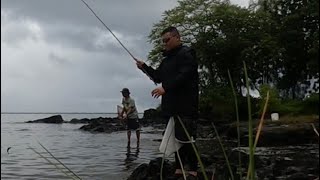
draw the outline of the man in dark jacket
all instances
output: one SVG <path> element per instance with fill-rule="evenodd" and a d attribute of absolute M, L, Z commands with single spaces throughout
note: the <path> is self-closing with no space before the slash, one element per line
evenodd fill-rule
<path fill-rule="evenodd" d="M 194 139 L 196 138 L 196 124 L 198 116 L 198 108 L 199 90 L 198 85 L 199 81 L 198 66 L 195 55 L 195 51 L 189 47 L 182 45 L 179 32 L 175 27 L 167 27 L 161 34 L 163 44 L 165 49 L 163 54 L 164 58 L 158 68 L 154 69 L 146 65 L 143 61 L 137 60 L 137 67 L 144 70 L 156 83 L 162 83 L 162 85 L 154 89 L 151 94 L 156 98 L 162 96 L 161 103 L 161 108 L 164 116 L 168 119 L 171 117 L 175 117 L 175 135 L 178 140 L 182 142 L 190 142 L 188 143 L 183 143 L 183 145 L 178 152 L 181 158 L 183 165 L 189 176 L 197 176 L 197 159 L 190 141 L 185 132 L 185 131 L 180 122 L 181 119 L 190 136 Z M 177 168 L 175 174 L 181 176 L 182 170 L 176 153 L 175 156 Z"/>

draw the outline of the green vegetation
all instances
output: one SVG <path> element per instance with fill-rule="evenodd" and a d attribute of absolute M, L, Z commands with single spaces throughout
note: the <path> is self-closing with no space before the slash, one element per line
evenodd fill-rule
<path fill-rule="evenodd" d="M 231 88 L 234 96 L 235 109 L 236 113 L 236 117 L 237 133 L 237 147 L 239 148 L 241 147 L 240 132 L 240 124 L 239 113 L 238 102 L 237 95 L 234 88 L 232 78 L 230 74 L 230 72 L 228 69 L 228 74 Z M 241 172 L 242 166 L 241 157 L 241 153 L 239 150 L 238 155 L 238 169 L 237 173 L 238 173 L 241 178 L 242 176 L 242 170 Z M 215 130 L 215 131 L 218 137 L 218 135 L 216 129 Z"/>
<path fill-rule="evenodd" d="M 149 55 L 149 59 L 153 65 L 158 65 L 162 58 L 161 53 L 162 46 L 159 35 L 163 28 L 170 25 L 178 27 L 185 43 L 191 46 L 196 50 L 200 69 L 200 112 L 202 116 L 219 120 L 237 120 L 237 126 L 240 120 L 248 120 L 249 134 L 250 158 L 247 179 L 255 179 L 254 153 L 256 142 L 253 143 L 253 129 L 259 121 L 252 121 L 252 118 L 259 119 L 262 113 L 260 131 L 264 117 L 269 118 L 271 113 L 276 112 L 280 114 L 280 121 L 271 122 L 266 119 L 266 123 L 286 123 L 313 122 L 319 120 L 319 86 L 319 69 L 319 0 L 313 0 L 306 1 L 302 0 L 289 1 L 285 0 L 259 0 L 248 7 L 244 8 L 230 4 L 230 0 L 180 0 L 177 7 L 165 12 L 162 20 L 155 24 L 149 36 L 149 40 L 154 46 Z M 248 91 L 253 88 L 259 91 L 260 98 L 244 97 L 242 91 L 245 86 Z M 231 179 L 235 178 L 218 134 L 215 130 L 221 147 L 225 156 Z M 194 145 L 204 178 L 208 179 L 199 155 Z M 255 136 L 258 141 L 259 133 Z M 310 83 L 313 78 L 315 83 Z M 240 170 L 240 176 L 244 175 Z M 238 166 L 241 168 L 241 161 Z"/>
<path fill-rule="evenodd" d="M 285 124 L 289 124 L 306 123 L 314 123 L 319 121 L 319 115 L 308 115 L 294 116 L 288 115 L 286 116 L 281 116 L 279 121 L 274 121 L 268 120 L 267 119 L 266 124 L 275 124 L 280 125 Z"/>
<path fill-rule="evenodd" d="M 255 171 L 254 156 L 255 146 L 252 141 L 254 135 L 252 129 L 258 122 L 251 119 L 261 117 L 259 125 L 259 132 L 263 126 L 264 117 L 270 118 L 270 114 L 276 112 L 280 114 L 281 120 L 276 123 L 292 123 L 304 121 L 313 121 L 319 118 L 319 73 L 318 68 L 319 56 L 318 52 L 319 46 L 319 1 L 315 0 L 306 1 L 300 0 L 293 1 L 281 0 L 257 0 L 247 8 L 231 5 L 229 0 L 180 0 L 178 6 L 165 12 L 162 20 L 155 24 L 149 36 L 149 41 L 155 46 L 149 54 L 149 59 L 153 65 L 157 65 L 161 60 L 161 43 L 159 35 L 163 28 L 170 25 L 178 27 L 185 43 L 191 46 L 196 50 L 200 69 L 200 113 L 202 117 L 215 120 L 232 121 L 236 120 L 239 127 L 239 120 L 248 120 L 250 157 L 247 179 L 255 179 Z M 243 92 L 245 86 L 248 93 L 252 89 L 258 90 L 260 97 L 258 98 L 244 97 Z M 230 178 L 233 179 L 233 174 L 230 169 L 229 158 L 225 156 L 230 173 Z M 305 115 L 306 118 L 293 118 L 298 116 Z M 256 133 L 256 144 L 260 134 Z M 242 164 L 239 160 L 239 170 Z M 220 147 L 225 150 L 221 142 Z"/>
<path fill-rule="evenodd" d="M 270 90 L 270 106 L 266 114 L 266 118 L 273 112 L 277 112 L 281 115 L 312 114 L 319 114 L 319 94 L 310 94 L 314 92 L 319 92 L 319 72 L 318 68 L 319 56 L 318 52 L 319 46 L 319 1 L 315 0 L 306 1 L 300 0 L 293 1 L 281 0 L 262 0 L 256 1 L 246 8 L 233 5 L 227 0 L 181 0 L 177 7 L 165 12 L 162 20 L 155 24 L 149 36 L 149 41 L 155 46 L 149 54 L 149 60 L 156 66 L 162 58 L 160 51 L 161 45 L 159 34 L 163 28 L 170 25 L 178 27 L 185 43 L 191 46 L 196 50 L 200 69 L 200 111 L 202 116 L 212 117 L 216 120 L 236 120 L 236 109 L 232 106 L 234 97 L 230 88 L 228 69 L 232 78 L 239 105 L 239 117 L 242 121 L 247 119 L 246 99 L 243 95 L 242 91 L 245 86 L 244 74 L 242 62 L 246 63 L 249 76 L 250 88 L 258 90 L 261 95 L 261 98 L 252 98 L 252 112 L 253 118 L 258 118 L 262 111 L 265 93 Z M 315 79 L 315 83 L 311 83 L 311 78 Z M 305 99 L 307 93 L 312 95 Z"/>

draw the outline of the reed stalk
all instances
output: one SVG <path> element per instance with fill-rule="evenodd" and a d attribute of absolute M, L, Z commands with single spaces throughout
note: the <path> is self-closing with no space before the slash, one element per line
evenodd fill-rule
<path fill-rule="evenodd" d="M 59 170 L 68 177 L 69 177 L 76 180 L 79 179 L 81 180 L 82 179 L 67 167 L 60 161 L 55 157 L 52 154 L 52 153 L 47 150 L 43 145 L 39 143 L 46 151 L 50 156 L 50 158 L 56 159 L 55 160 L 59 163 L 55 163 L 50 160 L 49 159 L 49 158 L 44 156 L 39 152 L 33 148 L 29 146 L 29 150 L 30 149 L 40 156 L 40 157 L 44 159 L 50 164 L 54 166 L 55 166 L 55 168 Z M 58 165 L 62 165 L 64 167 L 59 167 Z M 73 175 L 71 175 L 67 173 L 71 173 Z"/>
<path fill-rule="evenodd" d="M 186 180 L 186 175 L 183 165 L 179 152 L 178 150 L 177 152 L 177 156 L 180 164 L 180 168 L 181 167 L 184 179 L 185 180 Z"/>
<path fill-rule="evenodd" d="M 221 141 L 220 137 L 216 128 L 212 122 L 212 125 L 213 127 L 219 142 L 220 146 L 222 150 L 227 163 L 227 166 L 232 180 L 234 180 L 234 177 L 231 167 L 229 160 L 224 147 Z"/>
<path fill-rule="evenodd" d="M 263 125 L 265 113 L 266 113 L 267 107 L 269 100 L 269 92 L 268 90 L 266 100 L 264 106 L 262 115 L 260 119 L 259 125 L 257 131 L 257 133 L 255 139 L 254 145 L 253 149 L 254 147 L 254 151 L 255 153 L 256 146 L 258 142 L 260 135 Z M 250 174 L 251 174 L 250 169 L 249 167 L 248 169 L 247 175 L 246 179 L 248 179 Z"/>
<path fill-rule="evenodd" d="M 256 138 L 255 136 L 254 148 L 254 152 L 256 147 L 256 146 L 258 142 L 260 135 L 263 125 L 265 113 L 266 113 L 267 107 L 269 100 L 269 92 L 268 90 L 266 100 L 264 106 L 262 116 L 261 116 L 257 131 Z"/>
<path fill-rule="evenodd" d="M 196 155 L 198 161 L 200 165 L 201 170 L 203 174 L 205 180 L 208 180 L 208 178 L 206 174 L 204 166 L 202 162 L 198 151 L 193 142 L 191 144 Z M 180 117 L 178 117 L 178 119 L 182 126 L 187 136 L 189 141 L 192 141 L 191 137 L 188 132 Z"/>
<path fill-rule="evenodd" d="M 163 180 L 163 169 L 165 157 L 165 153 L 163 153 L 162 162 L 161 160 L 160 174 L 160 180 Z M 166 152 L 168 145 L 169 141 L 167 141 L 165 148 L 165 152 Z M 169 138 L 171 137 L 172 133 L 171 131 Z"/>
<path fill-rule="evenodd" d="M 165 153 L 164 152 L 163 154 L 160 170 L 160 180 L 163 180 L 163 169 L 165 157 Z M 178 158 L 182 171 L 184 179 L 186 179 L 186 175 L 184 170 L 180 156 L 177 150 L 177 154 Z M 168 146 L 169 140 L 168 140 L 165 147 L 165 152 L 166 152 Z M 171 131 L 168 139 L 170 139 L 171 135 L 172 137 L 173 132 L 174 131 Z"/>
<path fill-rule="evenodd" d="M 63 163 L 57 158 L 44 146 L 39 142 L 38 142 L 43 149 L 53 158 L 66 169 L 76 177 L 80 179 L 82 179 L 77 175 Z"/>
<path fill-rule="evenodd" d="M 237 129 L 237 138 L 238 142 L 237 145 L 239 149 L 241 145 L 240 136 L 240 122 L 239 118 L 238 103 L 236 91 L 235 91 L 231 75 L 229 69 L 228 71 L 228 75 L 230 83 L 234 98 L 235 108 L 236 113 Z M 242 176 L 242 169 L 241 171 L 242 167 L 241 157 L 241 153 L 239 150 L 238 155 L 238 161 L 239 165 L 238 166 L 238 170 L 237 172 L 241 178 Z"/>
<path fill-rule="evenodd" d="M 310 125 L 312 126 L 314 131 L 319 138 L 319 133 L 315 127 L 313 123 Z"/>
<path fill-rule="evenodd" d="M 249 140 L 249 151 L 250 149 L 249 158 L 249 172 L 251 172 L 248 177 L 251 179 L 249 180 L 255 180 L 255 169 L 254 154 L 253 137 L 253 132 L 251 112 L 251 103 L 250 96 L 249 81 L 247 72 L 246 63 L 243 61 L 244 70 L 245 74 L 245 79 L 247 91 L 247 95 L 248 113 L 248 118 Z"/>

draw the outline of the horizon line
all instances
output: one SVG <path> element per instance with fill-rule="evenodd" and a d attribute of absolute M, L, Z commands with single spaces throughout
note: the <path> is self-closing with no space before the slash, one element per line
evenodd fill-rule
<path fill-rule="evenodd" d="M 117 114 L 117 112 L 1 112 L 1 114 Z M 137 113 L 140 114 L 144 114 L 142 113 Z"/>

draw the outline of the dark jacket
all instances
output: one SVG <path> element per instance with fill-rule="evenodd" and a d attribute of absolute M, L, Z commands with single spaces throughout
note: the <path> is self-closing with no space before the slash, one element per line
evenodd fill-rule
<path fill-rule="evenodd" d="M 166 118 L 167 117 L 178 115 L 182 117 L 187 117 L 198 118 L 198 112 L 199 90 L 198 86 L 199 82 L 198 67 L 194 50 L 186 46 L 181 46 L 174 49 L 164 53 L 164 58 L 159 66 L 156 70 L 144 64 L 143 68 L 153 79 L 157 83 L 162 83 L 165 93 L 162 97 L 161 108 Z"/>

